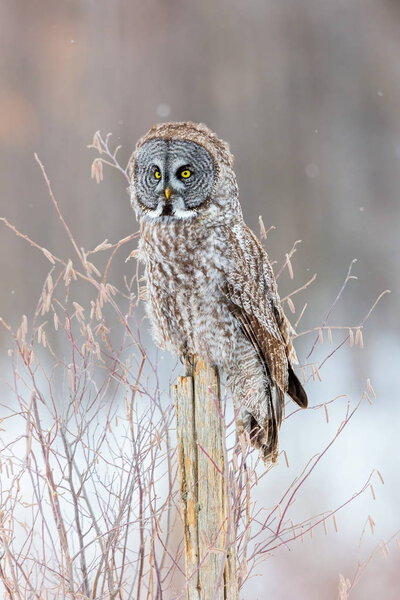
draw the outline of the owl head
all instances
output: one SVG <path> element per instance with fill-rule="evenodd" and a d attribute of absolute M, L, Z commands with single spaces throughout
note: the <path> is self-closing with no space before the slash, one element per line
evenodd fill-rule
<path fill-rule="evenodd" d="M 130 192 L 132 205 L 139 219 L 168 223 L 174 221 L 200 218 L 216 222 L 227 221 L 235 215 L 241 215 L 236 180 L 233 168 L 233 157 L 227 144 L 221 140 L 204 125 L 190 122 L 156 124 L 138 142 L 130 166 Z"/>

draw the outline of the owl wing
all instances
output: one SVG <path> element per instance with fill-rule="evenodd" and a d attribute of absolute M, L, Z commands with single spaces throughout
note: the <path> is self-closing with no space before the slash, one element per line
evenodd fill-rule
<path fill-rule="evenodd" d="M 282 394 L 287 392 L 300 407 L 307 407 L 307 396 L 291 365 L 291 361 L 297 362 L 297 358 L 290 339 L 291 327 L 282 309 L 273 272 L 267 254 L 251 230 L 245 224 L 230 229 L 230 269 L 228 269 L 226 284 L 226 293 L 231 310 L 240 323 L 242 330 L 255 349 L 270 378 Z"/>

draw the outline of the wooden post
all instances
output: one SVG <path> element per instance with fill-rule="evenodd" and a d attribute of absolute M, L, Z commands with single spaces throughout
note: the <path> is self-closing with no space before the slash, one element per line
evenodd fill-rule
<path fill-rule="evenodd" d="M 239 600 L 238 595 L 235 546 L 231 541 L 232 534 L 228 525 L 228 506 L 225 431 L 221 419 L 220 402 L 220 384 L 217 370 L 206 365 L 200 360 L 195 358 L 188 368 L 188 375 L 179 378 L 175 388 L 180 477 L 185 544 L 187 600 Z"/>

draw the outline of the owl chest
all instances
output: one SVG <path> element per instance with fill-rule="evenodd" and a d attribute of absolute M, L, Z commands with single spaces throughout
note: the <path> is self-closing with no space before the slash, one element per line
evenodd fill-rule
<path fill-rule="evenodd" d="M 226 337 L 234 336 L 234 323 L 226 302 L 224 293 L 225 273 L 228 267 L 224 253 L 224 242 L 215 235 L 199 238 L 192 235 L 184 235 L 157 241 L 157 245 L 145 243 L 147 285 L 149 294 L 149 316 L 152 321 L 156 339 L 162 346 L 180 354 L 187 352 L 196 353 L 218 364 L 221 354 L 221 345 L 226 346 Z"/>
<path fill-rule="evenodd" d="M 211 245 L 207 248 L 196 248 L 188 244 L 183 244 L 178 248 L 170 246 L 169 250 L 149 255 L 146 267 L 148 286 L 152 298 L 157 298 L 165 312 L 169 313 L 172 307 L 181 314 L 186 313 L 189 320 L 193 320 L 206 313 L 212 316 L 214 304 L 221 299 L 224 280 L 221 260 L 212 249 Z"/>

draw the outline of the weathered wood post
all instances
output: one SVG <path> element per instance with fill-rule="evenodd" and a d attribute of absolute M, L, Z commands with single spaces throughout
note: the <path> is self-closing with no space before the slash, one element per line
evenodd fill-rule
<path fill-rule="evenodd" d="M 228 488 L 226 461 L 226 448 L 225 433 L 221 417 L 221 405 L 220 384 L 217 370 L 206 365 L 196 357 L 188 367 L 186 376 L 179 378 L 175 388 L 175 396 L 177 419 L 177 430 L 183 519 L 184 523 L 187 593 L 187 600 L 238 600 L 238 593 L 236 565 L 236 553 L 229 525 Z"/>

